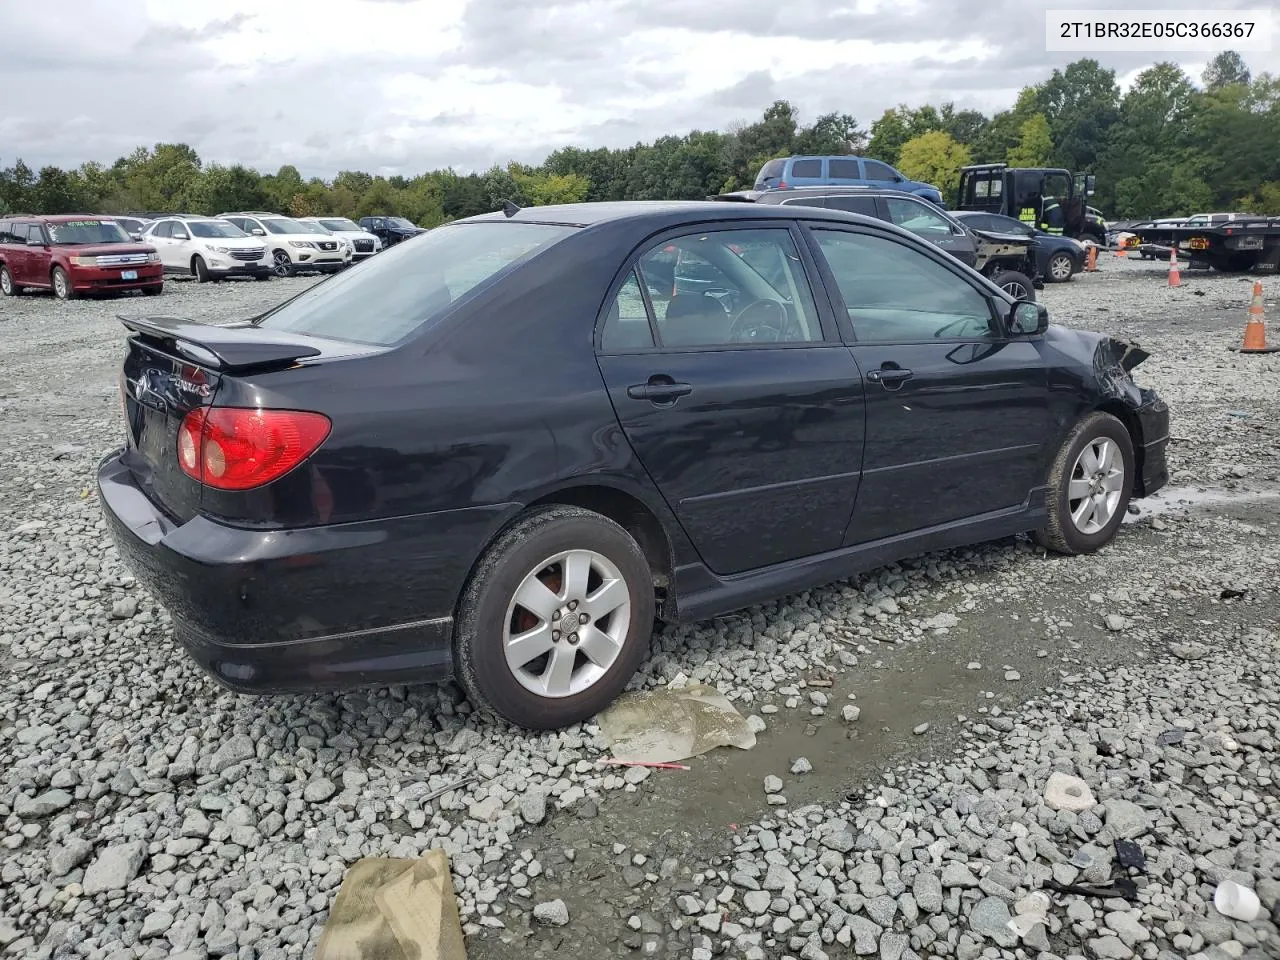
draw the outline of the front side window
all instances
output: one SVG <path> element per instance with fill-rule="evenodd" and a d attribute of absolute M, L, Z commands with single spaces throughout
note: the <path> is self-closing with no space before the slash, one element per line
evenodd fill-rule
<path fill-rule="evenodd" d="M 866 179 L 877 181 L 895 181 L 896 177 L 895 171 L 886 164 L 873 160 L 865 160 Z"/>
<path fill-rule="evenodd" d="M 931 210 L 922 202 L 895 197 L 889 197 L 884 200 L 890 221 L 920 236 L 934 239 L 950 235 L 952 231 L 949 222 Z"/>
<path fill-rule="evenodd" d="M 434 324 L 456 300 L 505 269 L 530 258 L 578 229 L 560 225 L 496 222 L 443 226 L 418 237 L 413 243 L 398 244 L 354 270 L 337 274 L 263 316 L 257 324 L 264 328 L 388 347 Z"/>
<path fill-rule="evenodd" d="M 821 229 L 813 232 L 834 276 L 857 339 L 864 342 L 908 342 L 950 338 L 986 337 L 998 333 L 987 298 L 959 276 L 915 249 L 885 237 Z"/>
<path fill-rule="evenodd" d="M 814 299 L 794 242 L 788 229 L 749 229 L 696 233 L 674 238 L 653 247 L 640 258 L 639 273 L 649 291 L 662 347 L 714 346 L 744 346 L 822 340 L 822 334 Z"/>
<path fill-rule="evenodd" d="M 127 243 L 132 242 L 128 234 L 114 220 L 76 220 L 50 224 L 49 229 L 53 242 L 62 245 L 77 245 Z"/>

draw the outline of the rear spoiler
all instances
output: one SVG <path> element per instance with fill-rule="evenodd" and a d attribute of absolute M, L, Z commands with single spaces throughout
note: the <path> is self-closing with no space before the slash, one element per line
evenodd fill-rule
<path fill-rule="evenodd" d="M 181 318 L 165 317 L 129 318 L 117 315 L 126 328 L 144 337 L 157 341 L 168 350 L 206 367 L 221 370 L 288 364 L 300 359 L 318 356 L 323 352 L 316 347 L 301 342 L 295 337 L 279 336 L 248 323 L 240 323 L 224 326 L 200 323 Z"/>

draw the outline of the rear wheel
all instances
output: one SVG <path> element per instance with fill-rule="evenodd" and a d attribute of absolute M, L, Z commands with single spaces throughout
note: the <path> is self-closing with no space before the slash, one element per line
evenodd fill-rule
<path fill-rule="evenodd" d="M 1135 463 L 1132 439 L 1122 421 L 1107 413 L 1093 412 L 1081 420 L 1067 437 L 1050 470 L 1047 497 L 1048 520 L 1044 528 L 1036 532 L 1035 538 L 1044 548 L 1071 555 L 1095 552 L 1111 541 L 1123 520 L 1132 493 Z"/>
<path fill-rule="evenodd" d="M 1036 301 L 1035 289 L 1031 278 L 1020 272 L 1009 270 L 1002 270 L 994 273 L 991 278 L 992 282 L 1017 299 L 1021 300 Z"/>
<path fill-rule="evenodd" d="M 54 266 L 51 275 L 51 280 L 54 294 L 58 299 L 66 301 L 76 298 L 76 294 L 66 272 L 60 267 Z"/>
<path fill-rule="evenodd" d="M 6 265 L 0 265 L 0 294 L 7 296 L 17 296 L 21 294 L 21 289 L 14 282 L 11 274 Z"/>
<path fill-rule="evenodd" d="M 197 255 L 192 258 L 191 269 L 198 283 L 204 283 L 209 281 L 210 277 L 206 263 L 201 256 Z"/>
<path fill-rule="evenodd" d="M 1046 273 L 1051 282 L 1065 282 L 1071 279 L 1074 272 L 1074 262 L 1070 255 L 1065 253 L 1054 254 L 1049 260 Z"/>
<path fill-rule="evenodd" d="M 585 721 L 610 704 L 622 691 L 646 655 L 650 643 L 655 605 L 652 573 L 638 544 L 624 529 L 602 515 L 575 507 L 557 506 L 531 511 L 506 530 L 481 558 L 460 603 L 455 644 L 457 675 L 475 705 L 486 707 L 516 725 L 532 729 L 554 729 Z"/>

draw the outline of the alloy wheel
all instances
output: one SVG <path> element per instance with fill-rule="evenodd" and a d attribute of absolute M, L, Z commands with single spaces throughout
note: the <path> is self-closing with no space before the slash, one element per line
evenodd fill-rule
<path fill-rule="evenodd" d="M 1083 534 L 1090 535 L 1098 533 L 1112 521 L 1121 500 L 1125 479 L 1124 461 L 1114 441 L 1105 437 L 1099 437 L 1086 444 L 1077 458 L 1072 470 L 1067 493 L 1068 507 L 1073 525 Z"/>
<path fill-rule="evenodd" d="M 7 268 L 0 269 L 0 293 L 6 296 L 12 296 L 13 292 L 13 284 L 11 276 Z"/>
<path fill-rule="evenodd" d="M 526 689 L 542 697 L 559 699 L 584 692 L 606 674 L 620 655 L 631 621 L 630 589 L 617 566 L 605 556 L 589 549 L 565 551 L 545 560 L 524 577 L 510 602 L 504 627 L 503 647 L 508 667 L 518 682 Z"/>
<path fill-rule="evenodd" d="M 1026 287 L 1020 281 L 1009 281 L 1002 285 L 1002 289 L 1018 300 L 1029 299 Z"/>
<path fill-rule="evenodd" d="M 290 272 L 292 264 L 288 255 L 284 251 L 276 250 L 273 256 L 274 272 L 279 277 L 287 277 Z"/>
<path fill-rule="evenodd" d="M 1064 281 L 1070 278 L 1072 274 L 1072 263 L 1070 257 L 1064 254 L 1060 254 L 1051 259 L 1048 265 L 1048 271 L 1051 277 L 1056 281 Z"/>

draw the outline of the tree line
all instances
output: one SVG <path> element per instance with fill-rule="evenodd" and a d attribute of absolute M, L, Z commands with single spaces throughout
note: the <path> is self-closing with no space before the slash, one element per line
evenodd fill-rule
<path fill-rule="evenodd" d="M 35 172 L 20 160 L 0 170 L 0 212 L 95 212 L 120 214 L 165 211 L 213 214 L 229 210 L 266 209 L 297 215 L 402 215 L 425 227 L 496 209 L 508 198 L 520 205 L 612 200 L 692 199 L 751 186 L 760 167 L 771 158 L 800 154 L 862 154 L 888 162 L 909 177 L 937 184 L 950 204 L 955 196 L 960 167 L 974 162 L 1004 162 L 1018 166 L 1054 166 L 1097 175 L 1095 205 L 1114 218 L 1147 218 L 1229 209 L 1280 215 L 1280 79 L 1265 73 L 1253 78 L 1239 54 L 1228 50 L 1212 60 L 1197 83 L 1176 63 L 1160 62 L 1143 71 L 1122 95 L 1113 72 L 1091 59 L 1077 60 L 1039 84 L 1022 88 L 1013 106 L 989 116 L 977 110 L 956 110 L 953 104 L 890 107 L 864 131 L 850 115 L 834 111 L 802 126 L 795 105 L 781 99 L 767 108 L 759 120 L 722 131 L 694 131 L 620 149 L 563 147 L 536 166 L 513 162 L 476 174 L 434 169 L 409 178 L 343 170 L 331 179 L 304 179 L 292 164 L 266 175 L 244 165 L 205 164 L 190 145 L 162 143 L 140 148 L 108 167 L 93 161 L 69 170 L 47 165 Z"/>

